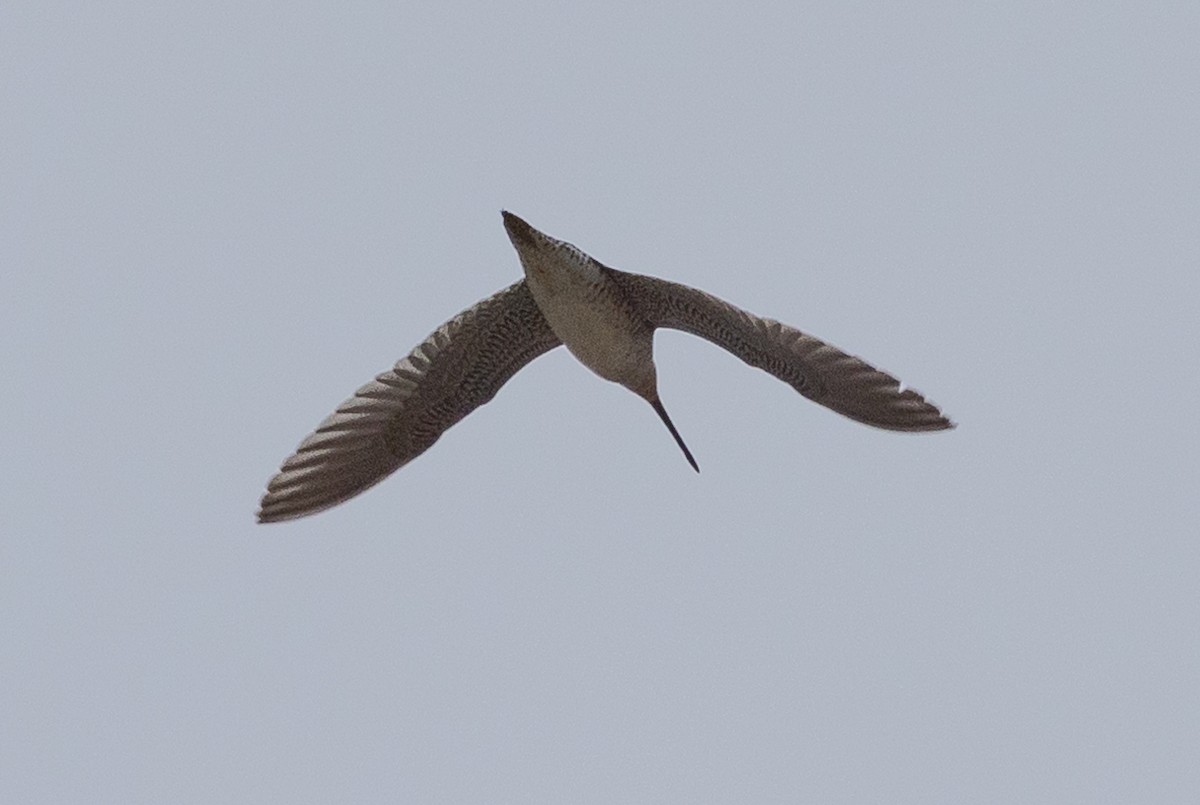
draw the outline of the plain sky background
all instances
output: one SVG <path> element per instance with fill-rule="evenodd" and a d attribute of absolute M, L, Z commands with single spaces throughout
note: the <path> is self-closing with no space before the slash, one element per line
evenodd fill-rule
<path fill-rule="evenodd" d="M 1200 348 L 1200 6 L 1195 3 L 466 3 L 6 3 L 0 13 L 0 407 L 7 423 L 0 441 L 0 800 L 7 802 L 1195 802 L 1200 793 Z M 498 212 L 505 207 L 615 267 L 687 282 L 831 341 L 924 391 L 960 423 L 954 432 L 916 436 L 872 430 L 826 411 L 704 341 L 669 331 L 656 338 L 661 396 L 703 468 L 696 476 L 648 405 L 557 350 L 535 362 L 423 456 L 362 497 L 305 521 L 262 527 L 252 518 L 266 479 L 328 412 L 453 315 L 520 276 Z"/>

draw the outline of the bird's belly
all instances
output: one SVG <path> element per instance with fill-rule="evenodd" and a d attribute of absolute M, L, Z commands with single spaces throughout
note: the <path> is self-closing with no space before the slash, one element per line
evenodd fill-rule
<path fill-rule="evenodd" d="M 620 383 L 630 378 L 639 362 L 649 359 L 650 335 L 637 325 L 601 287 L 588 283 L 571 283 L 566 287 L 547 288 L 536 282 L 529 282 L 534 298 L 554 333 L 580 362 L 605 379 Z"/>

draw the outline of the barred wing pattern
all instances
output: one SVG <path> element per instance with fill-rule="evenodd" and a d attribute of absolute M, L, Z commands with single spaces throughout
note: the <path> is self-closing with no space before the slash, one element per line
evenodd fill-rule
<path fill-rule="evenodd" d="M 474 305 L 439 328 L 394 367 L 362 387 L 306 438 L 269 483 L 258 514 L 259 523 L 286 520 L 317 513 L 364 491 L 428 449 L 442 433 L 479 406 L 491 400 L 504 383 L 523 366 L 561 343 L 551 330 L 523 280 Z"/>
<path fill-rule="evenodd" d="M 773 320 L 758 317 L 700 290 L 659 279 L 605 268 L 636 309 L 652 326 L 681 330 L 706 339 L 728 351 L 750 365 L 764 370 L 785 382 L 810 399 L 856 421 L 884 429 L 903 431 L 932 431 L 955 427 L 937 408 L 913 389 L 901 389 L 900 381 L 865 362 L 792 327 Z"/>

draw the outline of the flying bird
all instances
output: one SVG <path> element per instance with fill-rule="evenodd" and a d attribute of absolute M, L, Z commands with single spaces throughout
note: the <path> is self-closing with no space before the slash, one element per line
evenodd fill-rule
<path fill-rule="evenodd" d="M 902 388 L 897 379 L 840 350 L 781 322 L 755 316 L 703 291 L 668 281 L 609 268 L 571 244 L 546 235 L 505 210 L 503 222 L 522 265 L 525 278 L 470 307 L 440 327 L 395 366 L 361 388 L 308 436 L 269 482 L 258 513 L 259 523 L 293 519 L 325 510 L 368 489 L 428 449 L 449 428 L 494 396 L 505 382 L 530 361 L 561 344 L 598 376 L 619 384 L 646 400 L 659 416 L 696 472 L 699 466 L 670 419 L 659 396 L 653 354 L 653 331 L 665 327 L 698 335 L 791 385 L 802 395 L 849 418 L 879 428 L 898 431 L 937 431 L 955 425 L 917 391 Z"/>

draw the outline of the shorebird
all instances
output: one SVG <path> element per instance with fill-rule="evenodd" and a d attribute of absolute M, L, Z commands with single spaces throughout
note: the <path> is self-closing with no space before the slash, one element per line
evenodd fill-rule
<path fill-rule="evenodd" d="M 259 522 L 281 521 L 314 514 L 362 493 L 428 449 L 447 429 L 492 398 L 507 380 L 533 359 L 563 343 L 576 358 L 602 378 L 620 384 L 650 403 L 696 471 L 700 468 L 667 413 L 658 395 L 653 350 L 653 331 L 663 327 L 685 331 L 708 340 L 792 386 L 804 396 L 851 419 L 880 428 L 899 431 L 937 431 L 955 426 L 918 392 L 903 388 L 897 379 L 820 340 L 774 320 L 757 317 L 703 291 L 669 281 L 608 268 L 573 245 L 544 234 L 507 210 L 502 220 L 523 267 L 525 278 L 481 301 L 442 325 L 395 366 L 358 390 L 304 440 L 269 483 L 258 513 Z"/>

